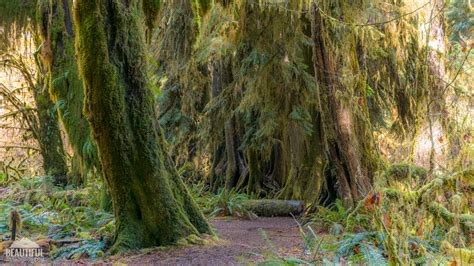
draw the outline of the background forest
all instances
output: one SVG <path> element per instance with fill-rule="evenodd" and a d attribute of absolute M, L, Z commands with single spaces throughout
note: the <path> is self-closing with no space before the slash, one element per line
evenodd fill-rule
<path fill-rule="evenodd" d="M 468 0 L 149 0 L 0 0 L 0 237 L 0 256 L 11 243 L 12 212 L 22 217 L 16 234 L 34 240 L 52 260 L 106 260 L 113 254 L 118 261 L 132 249 L 146 253 L 156 246 L 223 245 L 218 221 L 257 221 L 266 216 L 288 216 L 300 236 L 291 253 L 272 246 L 272 238 L 260 231 L 264 246 L 252 257 L 239 258 L 239 263 L 276 265 L 323 264 L 413 265 L 418 264 L 467 265 L 474 262 L 474 139 L 474 1 Z"/>

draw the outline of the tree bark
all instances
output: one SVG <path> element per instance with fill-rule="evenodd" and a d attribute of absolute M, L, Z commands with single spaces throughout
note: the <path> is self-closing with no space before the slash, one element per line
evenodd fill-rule
<path fill-rule="evenodd" d="M 428 64 L 430 76 L 430 81 L 431 93 L 428 106 L 428 122 L 431 146 L 429 158 L 429 167 L 430 171 L 437 169 L 442 160 L 446 162 L 447 158 L 441 158 L 445 153 L 442 147 L 442 142 L 446 141 L 446 130 L 447 126 L 445 122 L 446 118 L 445 95 L 446 90 L 445 79 L 446 71 L 444 57 L 446 54 L 446 39 L 444 27 L 445 25 L 444 16 L 445 0 L 434 0 L 431 18 L 432 17 L 429 28 L 428 53 Z"/>
<path fill-rule="evenodd" d="M 142 1 L 110 0 L 76 0 L 74 13 L 77 38 L 76 47 L 79 58 L 79 67 L 85 83 L 86 104 L 85 111 L 99 149 L 100 158 L 107 181 L 110 186 L 116 223 L 115 239 L 112 254 L 128 249 L 170 244 L 192 234 L 211 233 L 211 228 L 194 202 L 164 149 L 162 134 L 157 125 L 153 98 L 146 81 L 145 35 L 144 22 L 140 18 L 144 8 Z M 148 10 L 147 15 L 156 13 Z M 151 8 L 149 4 L 145 8 Z"/>
<path fill-rule="evenodd" d="M 238 139 L 236 121 L 236 117 L 232 114 L 226 117 L 227 120 L 224 125 L 224 130 L 226 162 L 225 183 L 225 188 L 229 190 L 236 188 L 241 176 L 241 165 L 243 165 L 242 159 L 238 151 Z M 213 64 L 212 78 L 211 95 L 214 98 L 220 94 L 233 82 L 232 65 L 231 56 L 227 56 L 218 59 L 216 63 Z M 219 151 L 218 147 L 215 151 Z M 213 155 L 217 157 L 217 154 Z"/>
<path fill-rule="evenodd" d="M 342 198 L 345 205 L 351 206 L 368 193 L 371 188 L 371 181 L 368 175 L 368 170 L 363 165 L 361 156 L 358 151 L 359 144 L 353 128 L 354 122 L 354 117 L 349 107 L 339 99 L 337 99 L 337 95 L 344 95 L 344 89 L 343 85 L 338 83 L 336 75 L 338 72 L 333 52 L 327 42 L 324 22 L 314 0 L 311 7 L 312 23 L 312 37 L 314 44 L 313 52 L 314 56 L 314 67 L 316 75 L 316 79 L 319 84 L 320 96 L 320 105 L 323 127 L 323 132 L 327 149 L 331 163 L 335 169 L 338 181 L 339 189 L 339 193 Z"/>
<path fill-rule="evenodd" d="M 225 131 L 225 143 L 227 159 L 226 177 L 226 181 L 225 185 L 227 190 L 231 190 L 231 189 L 235 188 L 239 180 L 240 175 L 239 171 L 238 162 L 239 159 L 236 145 L 235 134 L 235 119 L 232 115 L 225 124 L 224 133 Z"/>
<path fill-rule="evenodd" d="M 40 152 L 43 158 L 43 167 L 45 174 L 53 177 L 53 182 L 57 185 L 63 186 L 67 184 L 67 174 L 68 170 L 67 166 L 65 153 L 60 131 L 57 118 L 57 114 L 53 108 L 54 104 L 51 100 L 47 88 L 42 81 L 38 83 L 33 91 L 33 95 L 37 110 L 38 119 L 40 127 L 39 128 L 39 133 L 38 140 L 40 148 Z"/>
<path fill-rule="evenodd" d="M 50 94 L 52 99 L 58 107 L 58 113 L 63 125 L 74 153 L 72 159 L 71 175 L 76 183 L 83 183 L 88 172 L 96 170 L 100 171 L 100 164 L 95 143 L 93 142 L 89 125 L 83 113 L 83 108 L 84 94 L 82 81 L 79 76 L 74 52 L 74 34 L 72 16 L 72 0 L 40 0 L 38 10 L 39 28 L 44 47 L 51 49 L 50 57 L 43 57 L 43 63 L 48 69 L 48 85 Z"/>
<path fill-rule="evenodd" d="M 425 77 L 423 86 L 427 86 L 428 94 L 428 99 L 425 117 L 422 121 L 421 125 L 421 129 L 415 141 L 415 156 L 414 160 L 415 164 L 428 168 L 432 172 L 438 168 L 441 163 L 449 161 L 447 157 L 447 150 L 449 146 L 444 144 L 448 141 L 446 131 L 448 127 L 445 95 L 447 86 L 445 81 L 446 69 L 444 60 L 446 53 L 446 42 L 444 14 L 443 11 L 446 4 L 444 0 L 434 0 L 426 9 L 427 16 L 426 43 L 425 43 L 427 51 L 424 63 L 428 71 L 424 77 Z M 446 165 L 441 166 L 446 168 Z"/>
<path fill-rule="evenodd" d="M 210 174 L 210 179 L 209 183 L 212 191 L 217 192 L 223 180 L 223 174 L 222 174 L 226 156 L 224 156 L 225 150 L 225 143 L 222 143 L 218 140 L 217 143 L 214 143 L 212 153 L 212 164 Z M 222 82 L 221 69 L 220 65 L 222 60 L 217 60 L 212 63 L 212 72 L 211 95 L 211 99 L 218 97 L 221 92 L 222 88 Z M 210 122 L 213 128 L 217 126 L 217 122 L 215 118 L 211 116 Z M 222 131 L 218 134 L 225 136 L 225 135 Z"/>

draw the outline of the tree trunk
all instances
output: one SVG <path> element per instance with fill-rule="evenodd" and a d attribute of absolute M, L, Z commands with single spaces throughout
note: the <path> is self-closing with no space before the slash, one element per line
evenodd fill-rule
<path fill-rule="evenodd" d="M 67 174 L 68 170 L 66 160 L 63 144 L 57 118 L 57 114 L 53 108 L 54 104 L 51 100 L 47 88 L 41 80 L 36 86 L 33 92 L 34 100 L 36 104 L 39 124 L 39 133 L 38 140 L 43 160 L 43 167 L 45 174 L 53 177 L 53 182 L 58 185 L 63 186 L 67 184 Z"/>
<path fill-rule="evenodd" d="M 237 119 L 233 114 L 229 114 L 226 118 L 227 120 L 224 125 L 224 130 L 226 162 L 225 183 L 225 188 L 229 190 L 236 188 L 241 176 L 241 172 L 242 159 L 238 151 L 238 145 L 236 119 Z M 231 56 L 226 56 L 218 59 L 213 65 L 212 77 L 211 96 L 214 98 L 220 94 L 233 82 L 232 65 Z M 214 150 L 219 152 L 219 147 Z M 216 157 L 218 154 L 214 154 Z"/>
<path fill-rule="evenodd" d="M 361 154 L 358 152 L 359 145 L 357 137 L 354 131 L 354 118 L 350 108 L 346 103 L 337 98 L 337 95 L 344 95 L 344 86 L 338 82 L 336 75 L 338 71 L 333 50 L 328 46 L 324 23 L 318 10 L 317 3 L 313 2 L 311 7 L 312 21 L 312 37 L 314 44 L 314 67 L 316 75 L 316 79 L 319 84 L 320 96 L 320 105 L 323 127 L 323 131 L 327 149 L 332 166 L 335 168 L 338 181 L 340 198 L 341 196 L 344 203 L 349 206 L 353 205 L 368 193 L 371 188 L 371 181 L 368 175 L 368 171 L 362 162 Z"/>
<path fill-rule="evenodd" d="M 236 145 L 235 134 L 236 136 L 235 127 L 235 119 L 232 115 L 225 124 L 224 133 L 225 131 L 225 143 L 227 159 L 226 177 L 226 181 L 225 185 L 227 190 L 230 190 L 236 187 L 239 180 L 240 174 L 239 167 L 238 162 L 239 164 L 239 157 Z"/>
<path fill-rule="evenodd" d="M 247 149 L 247 163 L 249 171 L 249 174 L 247 188 L 246 190 L 248 194 L 250 194 L 254 193 L 258 196 L 261 194 L 262 190 L 263 179 L 264 175 L 261 170 L 260 162 L 260 158 L 258 156 L 258 152 L 255 148 L 251 147 Z"/>
<path fill-rule="evenodd" d="M 447 128 L 446 118 L 445 95 L 446 89 L 445 78 L 446 72 L 444 58 L 446 54 L 446 39 L 444 27 L 445 26 L 443 10 L 445 6 L 445 0 L 435 0 L 429 6 L 428 15 L 427 38 L 426 43 L 427 47 L 426 61 L 424 63 L 428 69 L 426 84 L 428 87 L 429 93 L 428 102 L 426 110 L 426 118 L 422 123 L 421 129 L 416 141 L 417 146 L 415 152 L 415 163 L 429 168 L 431 172 L 439 167 L 439 164 L 444 161 L 449 161 L 446 157 L 446 145 L 444 144 L 447 140 L 446 128 Z M 441 166 L 446 168 L 446 165 Z"/>
<path fill-rule="evenodd" d="M 446 86 L 444 82 L 446 73 L 444 58 L 446 54 L 446 39 L 444 27 L 445 25 L 443 11 L 445 7 L 445 0 L 436 0 L 433 4 L 433 19 L 430 28 L 428 64 L 430 72 L 431 82 L 430 81 L 431 93 L 428 109 L 429 128 L 431 145 L 429 161 L 429 167 L 430 171 L 437 169 L 439 164 L 443 161 L 447 161 L 447 158 L 441 158 L 445 152 L 442 147 L 444 141 L 447 141 L 446 136 L 446 130 L 447 126 L 446 122 L 445 91 Z"/>
<path fill-rule="evenodd" d="M 83 113 L 83 108 L 84 94 L 82 81 L 79 76 L 74 51 L 74 34 L 71 10 L 72 0 L 39 0 L 38 22 L 43 44 L 43 48 L 51 48 L 50 57 L 43 57 L 43 63 L 48 69 L 48 86 L 51 97 L 58 107 L 58 114 L 63 124 L 73 151 L 74 152 L 72 160 L 71 175 L 77 183 L 83 183 L 88 172 L 95 170 L 100 170 L 100 165 L 96 146 L 92 139 L 89 125 Z"/>
<path fill-rule="evenodd" d="M 223 165 L 225 164 L 225 160 L 226 156 L 224 156 L 225 150 L 225 143 L 218 141 L 213 145 L 212 156 L 212 162 L 210 174 L 210 179 L 209 183 L 212 191 L 216 192 L 222 184 L 223 178 Z M 221 69 L 220 65 L 222 60 L 216 60 L 212 65 L 212 72 L 211 95 L 211 99 L 218 97 L 221 92 L 222 88 L 222 80 Z M 211 120 L 210 122 L 213 128 L 217 126 L 217 122 L 215 118 L 211 116 Z M 221 131 L 219 135 L 225 136 L 225 134 Z"/>
<path fill-rule="evenodd" d="M 79 67 L 85 83 L 86 105 L 85 110 L 100 152 L 100 158 L 107 181 L 111 189 L 116 225 L 115 239 L 112 254 L 128 249 L 170 244 L 192 234 L 211 233 L 210 227 L 191 197 L 164 149 L 162 134 L 157 125 L 153 98 L 146 81 L 145 35 L 144 22 L 139 15 L 144 11 L 149 15 L 153 15 L 149 1 L 103 0 L 76 0 L 74 12 L 77 38 L 76 47 L 79 58 Z"/>

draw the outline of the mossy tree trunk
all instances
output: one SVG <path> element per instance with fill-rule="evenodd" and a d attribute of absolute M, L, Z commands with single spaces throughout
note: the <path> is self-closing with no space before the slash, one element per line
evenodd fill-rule
<path fill-rule="evenodd" d="M 224 132 L 225 134 L 225 142 L 227 161 L 226 174 L 225 185 L 227 190 L 230 190 L 236 187 L 239 181 L 240 175 L 240 170 L 239 166 L 240 162 L 240 157 L 237 149 L 236 134 L 235 123 L 235 119 L 232 115 L 225 124 Z"/>
<path fill-rule="evenodd" d="M 241 178 L 244 174 L 245 168 L 242 156 L 238 149 L 239 148 L 238 127 L 237 123 L 238 117 L 230 112 L 225 117 L 223 132 L 224 143 L 221 143 L 214 151 L 213 157 L 216 163 L 220 162 L 225 164 L 225 178 L 222 182 L 227 190 L 236 189 L 242 182 Z M 218 59 L 214 62 L 212 72 L 212 78 L 211 95 L 214 99 L 223 93 L 229 93 L 229 86 L 233 83 L 232 62 L 231 56 L 225 55 Z M 214 176 L 212 181 L 217 182 L 210 185 L 214 187 L 223 185 L 218 181 L 221 179 Z M 225 156 L 219 155 L 225 151 Z M 213 172 L 213 175 L 220 175 L 214 172 Z M 216 170 L 214 167 L 212 171 Z M 215 123 L 216 121 L 211 122 Z"/>
<path fill-rule="evenodd" d="M 316 4 L 314 1 L 311 6 L 312 28 L 312 37 L 314 44 L 314 67 L 316 75 L 316 79 L 319 84 L 319 96 L 325 142 L 330 161 L 337 177 L 339 196 L 342 198 L 345 205 L 352 206 L 369 192 L 372 186 L 372 182 L 369 176 L 369 172 L 362 160 L 360 139 L 356 134 L 354 127 L 356 121 L 349 105 L 340 99 L 340 95 L 345 95 L 346 88 L 338 80 L 336 74 L 339 73 L 334 52 L 329 44 L 328 33 L 325 28 L 326 27 Z"/>
<path fill-rule="evenodd" d="M 37 60 L 36 63 L 38 70 L 35 79 L 28 70 L 19 64 L 22 67 L 15 66 L 22 74 L 28 87 L 32 90 L 33 97 L 36 107 L 37 125 L 34 126 L 33 134 L 39 145 L 40 149 L 40 153 L 43 159 L 42 163 L 43 169 L 46 175 L 52 176 L 54 183 L 58 185 L 63 186 L 67 184 L 67 174 L 68 170 L 66 160 L 61 134 L 57 120 L 57 115 L 54 109 L 54 103 L 52 102 L 44 80 L 42 67 Z M 34 14 L 35 0 L 29 0 L 27 1 L 0 1 L 0 24 L 2 27 L 0 34 L 0 49 L 7 51 L 10 49 L 22 49 L 11 46 L 25 34 L 29 32 L 29 22 Z M 29 48 L 29 43 L 25 45 Z M 37 44 L 35 39 L 35 46 Z"/>
<path fill-rule="evenodd" d="M 99 149 L 100 158 L 107 181 L 110 186 L 116 223 L 116 232 L 114 246 L 111 252 L 118 252 L 126 249 L 171 244 L 182 238 L 193 234 L 210 233 L 211 229 L 190 195 L 167 155 L 163 145 L 163 137 L 157 125 L 153 98 L 146 81 L 145 32 L 143 10 L 149 15 L 157 14 L 149 8 L 158 8 L 147 1 L 105 0 L 76 0 L 74 8 L 74 14 L 76 29 L 76 47 L 79 58 L 80 71 L 85 81 L 86 113 Z"/>
<path fill-rule="evenodd" d="M 210 173 L 209 184 L 212 191 L 217 191 L 222 184 L 224 174 L 225 154 L 225 144 L 220 141 L 215 141 L 218 143 L 213 143 L 212 156 L 212 161 Z M 221 74 L 220 65 L 222 60 L 217 60 L 212 63 L 212 69 L 211 100 L 216 98 L 220 94 L 222 89 Z M 218 122 L 215 118 L 211 115 L 210 122 L 212 127 L 216 129 Z M 219 136 L 225 136 L 223 130 L 219 130 Z"/>
<path fill-rule="evenodd" d="M 74 43 L 74 33 L 72 17 L 72 0 L 40 0 L 38 4 L 38 23 L 43 49 L 51 49 L 48 56 L 43 56 L 43 62 L 48 70 L 47 76 L 50 95 L 57 107 L 59 116 L 63 124 L 73 151 L 70 175 L 75 183 L 81 183 L 85 181 L 86 175 L 92 171 L 100 171 L 100 164 L 95 143 L 93 142 L 88 122 L 83 114 L 84 93 L 82 80 L 80 79 L 75 58 Z"/>
<path fill-rule="evenodd" d="M 43 158 L 43 168 L 46 175 L 52 176 L 53 181 L 56 185 L 63 186 L 68 183 L 68 179 L 67 174 L 68 170 L 66 161 L 66 157 L 57 118 L 57 114 L 54 109 L 54 103 L 51 101 L 49 93 L 40 76 L 38 78 L 39 81 L 36 85 L 33 91 L 33 95 L 37 110 L 39 126 L 39 130 L 37 138 L 40 146 L 40 152 Z"/>

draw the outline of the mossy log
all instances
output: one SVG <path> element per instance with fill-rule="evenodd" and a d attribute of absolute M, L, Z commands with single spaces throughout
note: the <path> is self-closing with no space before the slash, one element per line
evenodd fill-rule
<path fill-rule="evenodd" d="M 280 216 L 284 216 L 297 215 L 303 212 L 304 208 L 304 204 L 303 201 L 291 200 L 271 200 L 249 200 L 245 201 L 241 204 L 243 209 L 250 211 L 254 213 L 259 216 L 269 217 Z"/>

